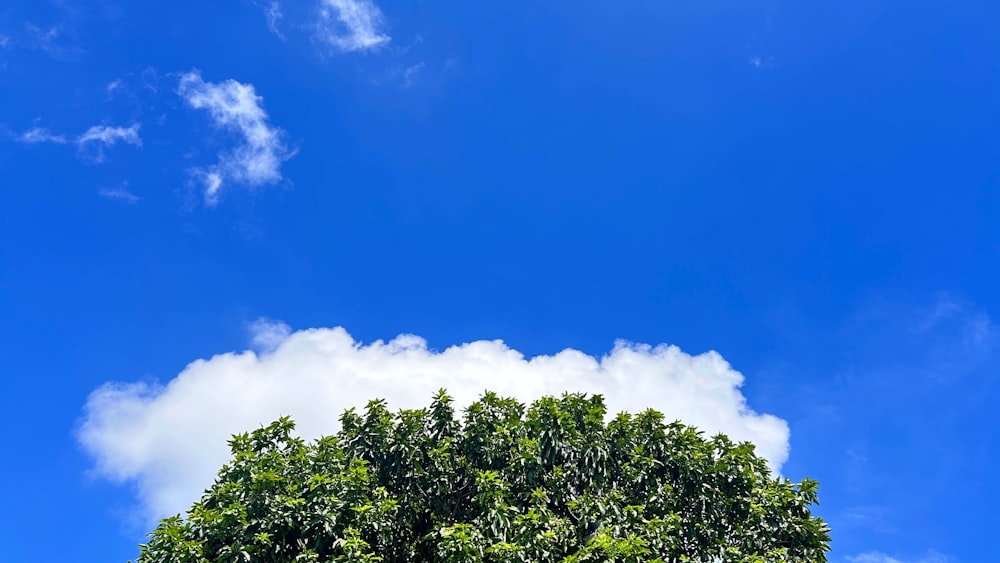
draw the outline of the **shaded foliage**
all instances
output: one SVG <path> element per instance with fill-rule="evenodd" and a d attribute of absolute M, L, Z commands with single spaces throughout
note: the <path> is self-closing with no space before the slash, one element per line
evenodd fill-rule
<path fill-rule="evenodd" d="M 372 400 L 362 414 L 349 409 L 341 416 L 342 431 L 309 444 L 291 435 L 295 424 L 287 418 L 231 440 L 232 461 L 221 469 L 216 482 L 186 514 L 163 520 L 142 547 L 138 563 L 268 562 L 548 562 L 825 562 L 829 542 L 828 527 L 808 509 L 817 502 L 817 483 L 809 478 L 797 484 L 773 476 L 749 443 L 734 443 L 722 435 L 708 439 L 691 427 L 665 422 L 661 414 L 651 409 L 636 415 L 620 414 L 605 424 L 606 412 L 602 397 L 576 394 L 544 398 L 528 406 L 488 392 L 458 419 L 447 394 L 440 390 L 428 409 L 389 411 L 384 401 Z"/>

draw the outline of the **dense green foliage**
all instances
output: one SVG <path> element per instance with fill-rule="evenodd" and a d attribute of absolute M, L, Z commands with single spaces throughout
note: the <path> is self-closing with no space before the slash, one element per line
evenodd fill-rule
<path fill-rule="evenodd" d="M 735 444 L 722 435 L 707 440 L 693 428 L 665 421 L 652 409 L 637 415 L 620 414 L 606 424 L 603 398 L 576 394 L 542 399 L 529 406 L 488 393 L 468 408 L 459 422 L 448 397 L 442 390 L 427 409 L 390 412 L 383 401 L 371 401 L 363 415 L 347 410 L 339 433 L 308 444 L 292 436 L 293 424 L 288 418 L 230 440 L 233 458 L 186 517 L 165 518 L 142 547 L 139 562 L 476 562 L 717 562 L 825 562 L 829 539 L 827 526 L 808 509 L 817 501 L 817 482 L 807 479 L 798 484 L 771 477 L 766 464 L 748 443 Z"/>

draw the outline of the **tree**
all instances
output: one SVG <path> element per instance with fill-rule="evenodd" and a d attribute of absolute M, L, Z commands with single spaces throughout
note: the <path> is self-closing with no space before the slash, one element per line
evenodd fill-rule
<path fill-rule="evenodd" d="M 140 548 L 139 563 L 268 562 L 567 562 L 825 562 L 830 538 L 826 524 L 808 509 L 817 502 L 817 482 L 807 478 L 800 483 L 773 477 L 750 443 L 734 443 L 722 435 L 707 439 L 692 427 L 666 422 L 661 414 L 651 409 L 636 415 L 620 414 L 607 423 L 603 397 L 578 394 L 542 398 L 529 406 L 489 393 L 467 408 L 459 422 L 449 396 L 441 390 L 427 409 L 390 411 L 383 400 L 371 401 L 362 415 L 351 409 L 342 414 L 339 433 L 308 443 L 291 435 L 295 424 L 287 418 L 231 439 L 232 461 L 221 469 L 216 482 L 185 515 L 164 519 Z"/>

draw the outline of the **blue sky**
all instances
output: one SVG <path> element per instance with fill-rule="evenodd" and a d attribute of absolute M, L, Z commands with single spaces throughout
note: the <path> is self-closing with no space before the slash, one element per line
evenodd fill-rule
<path fill-rule="evenodd" d="M 488 385 L 522 397 L 564 389 L 598 390 L 623 409 L 656 406 L 671 416 L 755 441 L 784 475 L 821 481 L 821 514 L 833 526 L 832 562 L 936 563 L 998 560 L 1000 552 L 986 534 L 996 506 L 997 362 L 1000 358 L 1000 253 L 998 143 L 1000 136 L 1000 7 L 986 2 L 853 1 L 830 3 L 684 1 L 484 3 L 308 0 L 146 3 L 7 0 L 0 8 L 0 414 L 8 451 L 0 473 L 7 484 L 0 528 L 4 561 L 123 561 L 134 556 L 152 518 L 190 502 L 218 461 L 221 436 L 291 413 L 305 434 L 328 432 L 340 409 L 381 394 L 400 406 L 425 403 L 439 384 L 469 395 Z"/>

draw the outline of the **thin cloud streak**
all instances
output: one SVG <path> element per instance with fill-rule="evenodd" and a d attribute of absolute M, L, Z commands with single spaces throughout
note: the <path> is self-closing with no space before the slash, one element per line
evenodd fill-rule
<path fill-rule="evenodd" d="M 280 38 L 284 40 L 284 37 L 278 28 L 278 23 L 282 20 L 283 16 L 281 5 L 277 2 L 271 2 L 265 10 L 265 14 L 268 26 L 271 31 Z"/>
<path fill-rule="evenodd" d="M 134 204 L 138 202 L 140 198 L 127 189 L 127 182 L 121 186 L 116 188 L 103 188 L 97 193 L 101 196 L 108 199 L 120 201 L 129 204 Z"/>
<path fill-rule="evenodd" d="M 847 557 L 848 563 L 952 563 L 956 560 L 949 556 L 934 550 L 929 550 L 925 554 L 914 559 L 901 559 L 876 551 L 867 552 L 854 556 Z"/>
<path fill-rule="evenodd" d="M 136 123 L 128 127 L 101 125 L 92 126 L 83 133 L 72 140 L 78 151 L 78 156 L 100 163 L 105 161 L 105 149 L 120 143 L 141 147 L 142 141 L 139 132 L 141 125 Z M 65 145 L 71 142 L 65 135 L 53 133 L 46 128 L 36 126 L 20 134 L 7 133 L 14 141 L 24 144 L 32 145 L 46 143 Z"/>
<path fill-rule="evenodd" d="M 120 143 L 124 143 L 138 147 L 142 147 L 142 141 L 139 135 L 140 124 L 136 123 L 128 127 L 100 125 L 91 127 L 76 139 L 76 143 L 78 147 L 79 154 L 84 157 L 93 159 L 97 164 L 106 161 L 105 149 Z"/>
<path fill-rule="evenodd" d="M 100 125 L 91 127 L 76 140 L 79 145 L 84 145 L 88 143 L 100 143 L 109 146 L 122 142 L 136 146 L 142 146 L 142 141 L 139 135 L 140 124 L 134 124 L 129 127 L 120 127 Z"/>
<path fill-rule="evenodd" d="M 284 14 L 281 3 L 276 0 L 262 3 L 255 0 L 251 0 L 254 5 L 263 11 L 269 30 L 280 39 L 285 40 L 285 36 L 281 32 L 277 25 L 284 19 Z"/>
<path fill-rule="evenodd" d="M 41 127 L 35 127 L 26 131 L 15 138 L 19 142 L 27 144 L 36 144 L 49 142 L 59 144 L 65 144 L 67 140 L 65 136 L 51 133 L 48 129 Z"/>

